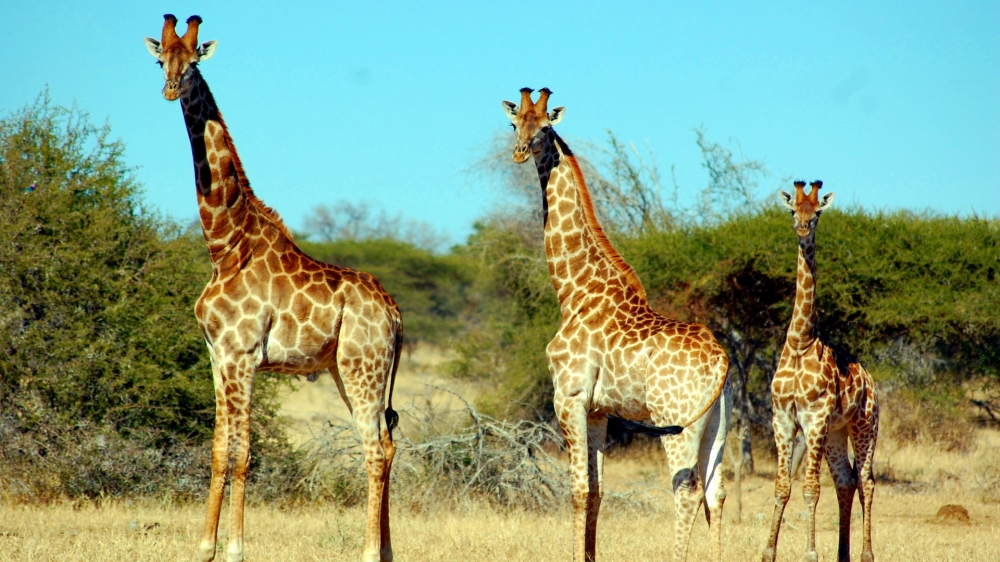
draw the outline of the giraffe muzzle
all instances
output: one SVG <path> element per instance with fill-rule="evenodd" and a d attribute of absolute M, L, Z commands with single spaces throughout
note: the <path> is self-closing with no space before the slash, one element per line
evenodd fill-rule
<path fill-rule="evenodd" d="M 178 80 L 176 81 L 167 81 L 162 91 L 164 98 L 169 101 L 173 101 L 177 100 L 180 96 L 180 81 Z"/>
<path fill-rule="evenodd" d="M 515 146 L 512 157 L 515 162 L 519 164 L 524 163 L 528 159 L 530 152 L 528 145 L 522 145 L 520 144 Z"/>

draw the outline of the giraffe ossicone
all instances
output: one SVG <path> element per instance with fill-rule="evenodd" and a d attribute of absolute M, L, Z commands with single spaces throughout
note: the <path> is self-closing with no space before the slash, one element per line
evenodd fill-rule
<path fill-rule="evenodd" d="M 255 373 L 260 370 L 311 377 L 330 371 L 359 431 L 363 445 L 369 486 L 364 562 L 392 560 L 388 514 L 389 476 L 395 449 L 391 433 L 399 419 L 391 404 L 392 389 L 402 347 L 402 318 L 396 303 L 372 275 L 317 261 L 302 253 L 278 215 L 255 196 L 248 182 L 234 144 L 213 97 L 196 64 L 213 55 L 216 42 L 197 43 L 200 16 L 189 17 L 184 37 L 176 35 L 176 17 L 166 14 L 160 41 L 146 37 L 146 47 L 164 69 L 166 100 L 180 99 L 193 156 L 200 218 L 212 265 L 212 277 L 195 305 L 195 313 L 210 352 L 216 400 L 216 416 L 212 450 L 212 472 L 206 521 L 199 549 L 199 560 L 212 561 L 216 555 L 218 522 L 227 478 L 231 474 L 230 534 L 226 554 L 227 562 L 240 562 L 244 557 L 243 532 L 244 498 L 249 459 L 250 399 Z"/>
<path fill-rule="evenodd" d="M 859 492 L 863 513 L 863 562 L 872 562 L 871 511 L 875 485 L 872 466 L 878 431 L 879 408 L 876 390 L 872 377 L 851 354 L 833 348 L 821 337 L 816 302 L 815 234 L 820 214 L 831 206 L 834 193 L 819 197 L 822 181 L 812 181 L 810 193 L 805 192 L 805 182 L 795 181 L 795 195 L 780 191 L 780 203 L 793 214 L 793 227 L 798 237 L 798 249 L 795 304 L 786 339 L 772 383 L 773 426 L 777 449 L 778 465 L 775 484 L 775 504 L 768 541 L 762 556 L 763 562 L 774 562 L 783 513 L 791 491 L 790 469 L 796 433 L 800 429 L 806 438 L 805 469 L 803 488 L 808 515 L 805 560 L 817 560 L 815 537 L 816 508 L 820 491 L 819 474 L 822 457 L 826 458 L 837 492 L 840 514 L 838 557 L 839 562 L 849 562 L 851 514 L 855 491 Z M 848 446 L 854 449 L 854 465 L 850 459 Z"/>
<path fill-rule="evenodd" d="M 639 278 L 615 250 L 599 224 L 584 177 L 571 150 L 552 128 L 566 113 L 562 107 L 547 111 L 551 91 L 543 87 L 537 101 L 532 101 L 532 89 L 523 88 L 519 105 L 505 100 L 501 106 L 514 125 L 516 140 L 512 157 L 518 164 L 534 158 L 542 191 L 544 215 L 544 243 L 549 271 L 561 308 L 560 328 L 545 350 L 554 386 L 554 407 L 566 441 L 569 458 L 574 519 L 574 559 L 584 562 L 595 558 L 597 521 L 602 495 L 603 450 L 609 414 L 636 422 L 651 421 L 660 433 L 669 462 L 677 512 L 674 560 L 684 560 L 695 515 L 701 502 L 706 501 L 714 559 L 721 559 L 721 518 L 725 494 L 722 483 L 721 464 L 731 409 L 731 394 L 727 383 L 728 357 L 709 329 L 702 325 L 666 319 L 651 308 Z"/>

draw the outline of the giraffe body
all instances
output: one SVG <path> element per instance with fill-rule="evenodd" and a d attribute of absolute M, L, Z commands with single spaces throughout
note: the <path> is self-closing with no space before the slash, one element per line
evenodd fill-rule
<path fill-rule="evenodd" d="M 774 562 L 783 512 L 790 493 L 790 468 L 796 431 L 800 428 L 806 439 L 804 490 L 808 515 L 807 542 L 804 560 L 817 561 L 815 541 L 815 511 L 820 491 L 819 476 L 821 460 L 825 456 L 836 487 L 840 512 L 839 562 L 849 562 L 851 514 L 855 491 L 859 492 L 863 513 L 863 562 L 873 562 L 871 538 L 871 508 L 875 487 L 872 465 L 877 437 L 879 409 L 875 386 L 871 376 L 853 357 L 826 344 L 820 336 L 815 298 L 815 231 L 820 213 L 832 204 L 833 193 L 817 198 L 822 182 L 813 182 L 810 194 L 804 194 L 804 182 L 796 182 L 796 196 L 782 192 L 782 203 L 792 211 L 798 237 L 797 280 L 795 307 L 779 363 L 772 382 L 773 425 L 777 448 L 778 465 L 775 488 L 775 506 L 768 543 L 762 557 L 763 562 Z M 849 446 L 853 448 L 854 465 L 849 456 Z"/>
<path fill-rule="evenodd" d="M 261 370 L 315 378 L 320 372 L 330 371 L 353 417 L 363 442 L 369 481 L 367 539 L 363 555 L 365 561 L 392 560 L 388 516 L 389 475 L 394 451 L 391 430 L 399 419 L 391 406 L 391 389 L 402 346 L 402 319 L 397 305 L 374 277 L 362 272 L 319 262 L 300 252 L 280 218 L 252 193 L 230 135 L 213 97 L 195 64 L 211 55 L 215 42 L 197 45 L 197 29 L 202 19 L 192 15 L 183 39 L 175 33 L 176 17 L 166 15 L 162 42 L 147 38 L 147 46 L 165 69 L 165 98 L 180 99 L 194 158 L 199 213 L 212 264 L 212 276 L 196 304 L 195 313 L 209 349 L 216 395 L 216 419 L 212 450 L 212 472 L 206 523 L 199 551 L 200 561 L 215 559 L 218 523 L 227 476 L 231 475 L 230 537 L 226 553 L 227 562 L 243 560 L 243 503 L 249 461 L 250 401 L 255 372 Z M 389 405 L 384 405 L 388 385 Z"/>
<path fill-rule="evenodd" d="M 503 104 L 519 135 L 513 158 L 520 163 L 533 155 L 544 196 L 545 214 L 544 239 L 549 272 L 558 297 L 562 317 L 559 330 L 545 349 L 554 387 L 554 407 L 566 441 L 572 477 L 574 521 L 574 560 L 595 559 L 597 519 L 602 495 L 603 452 L 608 414 L 635 421 L 649 420 L 657 426 L 686 426 L 661 437 L 668 458 L 677 511 L 675 560 L 685 560 L 689 536 L 698 507 L 705 500 L 716 560 L 721 556 L 721 517 L 724 498 L 720 467 L 731 407 L 731 395 L 727 384 L 728 357 L 707 327 L 665 319 L 650 307 L 639 279 L 612 247 L 596 219 L 584 179 L 573 154 L 551 127 L 561 119 L 563 107 L 545 113 L 549 90 L 543 89 L 537 103 L 531 102 L 531 89 L 523 89 L 520 108 L 508 101 Z"/>

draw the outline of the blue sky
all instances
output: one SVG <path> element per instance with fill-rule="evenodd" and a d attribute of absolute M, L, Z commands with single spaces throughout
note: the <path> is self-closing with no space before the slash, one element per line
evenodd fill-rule
<path fill-rule="evenodd" d="M 853 203 L 869 209 L 906 209 L 1000 216 L 1000 2 L 898 2 L 780 3 L 652 2 L 613 7 L 597 2 L 522 3 L 436 2 L 431 8 L 412 3 L 285 2 L 281 9 L 265 2 L 58 2 L 36 0 L 5 7 L 6 31 L 0 35 L 0 111 L 19 110 L 48 86 L 56 104 L 76 104 L 127 144 L 127 158 L 146 190 L 147 203 L 186 223 L 197 215 L 190 152 L 179 105 L 162 99 L 163 75 L 142 44 L 142 36 L 159 37 L 163 13 L 203 16 L 200 40 L 219 40 L 218 51 L 201 68 L 225 116 L 255 191 L 296 229 L 314 206 L 344 200 L 367 203 L 429 223 L 460 242 L 498 197 L 488 184 L 469 172 L 498 131 L 510 130 L 499 101 L 517 100 L 520 87 L 553 89 L 552 105 L 566 105 L 568 114 L 557 128 L 566 140 L 604 141 L 605 129 L 654 153 L 663 172 L 673 165 L 684 197 L 707 184 L 692 128 L 704 127 L 710 140 L 728 142 L 748 157 L 763 160 L 772 173 L 761 192 L 777 190 L 780 178 L 822 178 L 840 205 Z"/>

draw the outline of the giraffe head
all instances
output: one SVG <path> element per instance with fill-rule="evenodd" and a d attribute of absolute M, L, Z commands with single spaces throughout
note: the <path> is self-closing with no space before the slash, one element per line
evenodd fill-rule
<path fill-rule="evenodd" d="M 520 107 L 509 101 L 502 101 L 503 109 L 512 122 L 516 136 L 516 143 L 513 153 L 514 162 L 522 163 L 527 160 L 530 152 L 534 152 L 539 149 L 536 141 L 540 139 L 543 133 L 556 124 L 560 122 L 565 112 L 565 107 L 558 107 L 547 113 L 547 101 L 552 92 L 547 88 L 541 89 L 537 103 L 533 102 L 531 98 L 532 89 L 523 87 L 520 91 L 522 95 Z"/>
<path fill-rule="evenodd" d="M 794 182 L 796 192 L 795 196 L 783 191 L 779 191 L 781 204 L 792 212 L 794 220 L 794 227 L 799 237 L 804 238 L 815 232 L 820 214 L 831 206 L 835 195 L 832 191 L 821 198 L 817 195 L 824 182 L 817 180 L 810 184 L 811 188 L 810 194 L 806 194 L 804 190 L 806 184 L 803 180 Z"/>
<path fill-rule="evenodd" d="M 165 14 L 161 42 L 149 37 L 145 37 L 145 43 L 148 50 L 157 60 L 164 71 L 165 85 L 162 91 L 164 97 L 170 101 L 178 99 L 185 84 L 183 79 L 190 74 L 197 63 L 211 57 L 216 47 L 216 41 L 208 41 L 198 46 L 197 41 L 198 27 L 203 20 L 196 14 L 188 18 L 184 36 L 178 36 L 175 29 L 177 18 L 171 14 Z"/>

